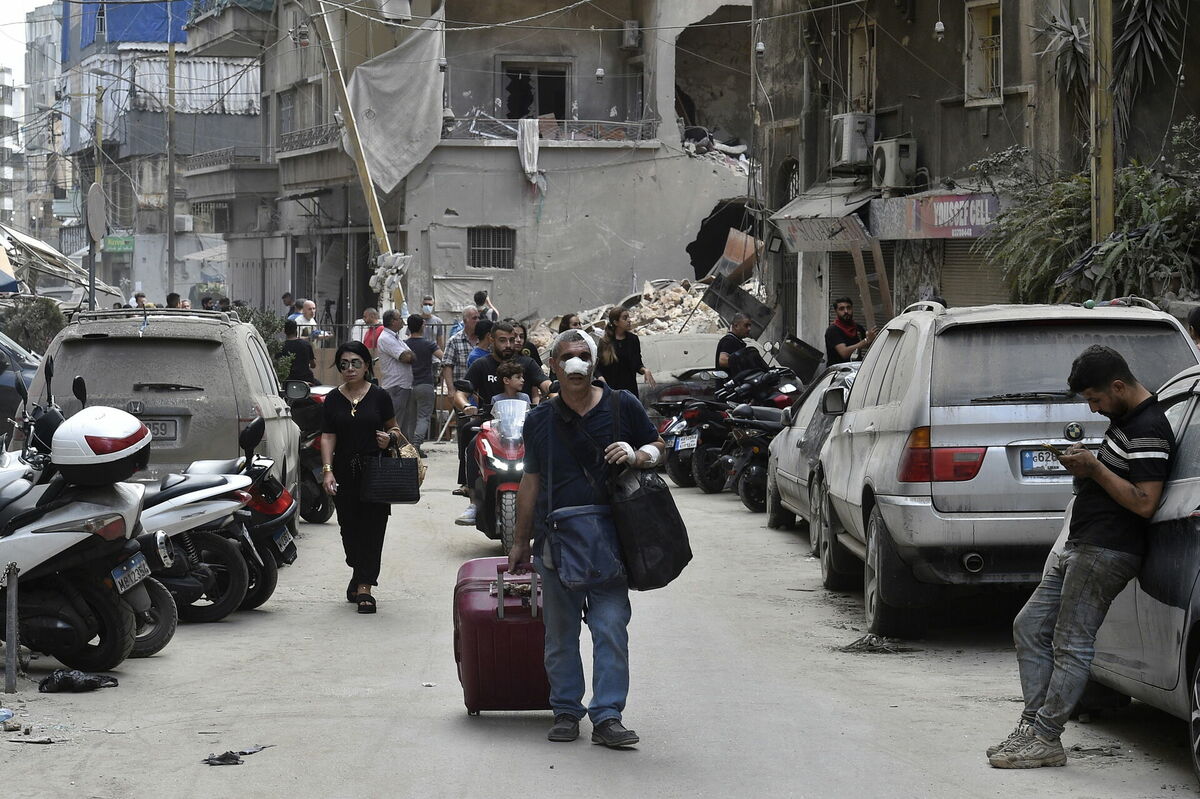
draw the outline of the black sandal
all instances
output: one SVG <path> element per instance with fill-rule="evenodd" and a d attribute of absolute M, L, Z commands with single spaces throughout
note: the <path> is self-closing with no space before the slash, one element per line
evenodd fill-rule
<path fill-rule="evenodd" d="M 374 597 L 370 594 L 365 593 L 361 593 L 356 596 L 357 608 L 357 612 L 361 614 L 372 614 L 376 613 L 377 603 Z"/>

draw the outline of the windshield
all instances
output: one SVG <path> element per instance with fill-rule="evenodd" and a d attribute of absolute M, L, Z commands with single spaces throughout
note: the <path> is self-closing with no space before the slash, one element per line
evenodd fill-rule
<path fill-rule="evenodd" d="M 10 353 L 18 358 L 25 364 L 36 366 L 40 361 L 40 357 L 27 350 L 15 341 L 3 333 L 0 333 L 0 348 Z"/>
<path fill-rule="evenodd" d="M 517 399 L 505 399 L 494 402 L 492 409 L 492 415 L 495 422 L 495 427 L 499 434 L 501 439 L 507 441 L 518 441 L 522 439 L 525 418 L 530 406 L 525 400 Z"/>
<path fill-rule="evenodd" d="M 1109 346 L 1124 356 L 1138 380 L 1153 391 L 1181 370 L 1196 365 L 1198 359 L 1190 342 L 1173 326 L 1163 323 L 1108 321 L 1088 322 L 1069 320 L 1058 322 L 1027 322 L 1015 324 L 974 325 L 951 328 L 934 339 L 931 404 L 935 406 L 972 405 L 993 403 L 1014 404 L 1074 403 L 1083 401 L 1068 390 L 1067 381 L 1073 360 L 1087 347 L 1094 344 Z"/>
<path fill-rule="evenodd" d="M 55 356 L 55 372 L 60 375 L 83 375 L 90 393 L 100 396 L 120 396 L 158 403 L 167 391 L 175 399 L 206 394 L 232 398 L 234 394 L 231 369 L 218 341 L 147 336 L 143 338 L 108 338 L 64 341 Z"/>

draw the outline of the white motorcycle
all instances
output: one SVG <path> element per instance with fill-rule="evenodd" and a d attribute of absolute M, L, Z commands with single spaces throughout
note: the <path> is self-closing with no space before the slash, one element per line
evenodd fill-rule
<path fill-rule="evenodd" d="M 26 441 L 18 461 L 6 456 L 0 467 L 0 568 L 11 562 L 18 566 L 18 630 L 22 645 L 53 656 L 68 666 L 93 671 L 112 670 L 128 656 L 135 642 L 136 614 L 150 610 L 151 602 L 144 583 L 153 564 L 166 554 L 166 537 L 147 533 L 135 541 L 144 488 L 124 481 L 148 465 L 151 431 L 132 415 L 114 408 L 89 408 L 64 421 L 49 388 L 53 372 L 53 359 L 46 359 L 47 405 L 31 404 L 22 380 L 15 381 L 25 409 L 16 424 Z M 7 585 L 0 593 L 7 600 Z"/>

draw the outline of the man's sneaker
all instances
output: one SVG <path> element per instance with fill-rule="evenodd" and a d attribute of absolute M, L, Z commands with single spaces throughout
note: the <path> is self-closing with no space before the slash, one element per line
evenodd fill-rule
<path fill-rule="evenodd" d="M 476 506 L 471 503 L 461 515 L 456 518 L 455 523 L 460 526 L 475 526 L 476 522 Z"/>
<path fill-rule="evenodd" d="M 575 741 L 579 735 L 579 720 L 570 714 L 564 713 L 560 713 L 555 716 L 554 723 L 547 736 L 548 740 L 552 742 L 568 742 Z"/>
<path fill-rule="evenodd" d="M 623 748 L 632 746 L 638 743 L 640 739 L 636 733 L 624 727 L 620 719 L 611 718 L 602 722 L 594 728 L 591 739 L 593 744 L 600 744 L 610 748 Z"/>
<path fill-rule="evenodd" d="M 1007 750 L 1019 741 L 1023 743 L 1025 738 L 1032 734 L 1031 725 L 1026 720 L 1022 719 L 1006 739 L 999 744 L 988 747 L 986 751 L 986 756 L 990 758 L 998 752 Z"/>
<path fill-rule="evenodd" d="M 1028 738 L 1024 738 L 1007 749 L 999 752 L 989 758 L 990 765 L 997 768 L 1014 769 L 1023 769 L 1054 766 L 1064 766 L 1067 760 L 1065 752 L 1060 740 L 1049 741 L 1036 734 L 1030 734 Z"/>

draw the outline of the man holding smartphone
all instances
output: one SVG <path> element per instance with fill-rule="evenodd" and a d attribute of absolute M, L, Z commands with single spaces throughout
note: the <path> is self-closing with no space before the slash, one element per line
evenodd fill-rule
<path fill-rule="evenodd" d="M 988 749 L 989 764 L 998 768 L 1030 768 L 1066 765 L 1066 756 L 1060 738 L 1066 722 L 1085 690 L 1095 652 L 1095 637 L 1114 598 L 1139 571 L 1149 522 L 1158 507 L 1175 447 L 1172 429 L 1156 397 L 1134 378 L 1124 358 L 1111 348 L 1093 344 L 1074 360 L 1068 382 L 1070 389 L 1087 401 L 1091 410 L 1112 420 L 1097 455 L 1077 442 L 1058 458 L 1076 480 L 1077 488 L 1066 546 L 1048 558 L 1041 582 L 1014 621 L 1014 637 L 1025 707 L 1016 728 L 1005 741 Z"/>

